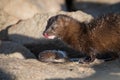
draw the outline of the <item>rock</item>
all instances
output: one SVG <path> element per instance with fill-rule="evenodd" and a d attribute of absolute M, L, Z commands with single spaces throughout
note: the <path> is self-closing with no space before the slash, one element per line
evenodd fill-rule
<path fill-rule="evenodd" d="M 0 58 L 0 79 L 3 80 L 118 80 L 120 79 L 120 75 L 119 62 L 115 61 L 107 62 L 105 63 L 95 64 L 91 66 L 89 65 L 85 65 L 74 63 L 55 64 L 42 63 L 34 59 L 28 59 L 26 60 L 22 59 L 8 58 L 6 59 Z"/>
<path fill-rule="evenodd" d="M 27 49 L 23 46 L 19 44 L 8 41 L 1 41 L 0 44 L 0 58 L 15 58 L 24 59 L 31 58 L 35 58 L 34 54 L 32 53 Z"/>
<path fill-rule="evenodd" d="M 7 30 L 9 29 L 5 29 L 8 27 L 6 26 L 12 25 L 18 22 L 20 20 L 16 18 L 12 16 L 11 16 L 1 9 L 0 10 L 0 40 L 8 40 L 8 31 Z"/>
<path fill-rule="evenodd" d="M 44 0 L 35 0 L 37 1 L 31 0 L 32 3 L 36 5 L 39 9 L 39 13 L 44 13 L 53 12 L 57 12 L 63 10 L 61 11 L 66 11 L 66 9 L 65 0 L 50 0 L 52 1 Z"/>
<path fill-rule="evenodd" d="M 95 17 L 95 18 L 104 14 L 113 13 L 118 13 L 119 12 L 120 14 L 120 0 L 108 0 L 110 1 L 106 0 L 73 0 L 73 4 L 72 2 L 73 7 L 71 7 L 75 10 L 81 10 L 89 14 L 90 14 Z"/>
<path fill-rule="evenodd" d="M 50 0 L 52 1 L 44 0 L 1 0 L 0 7 L 2 9 L 7 13 L 10 15 L 19 19 L 27 19 L 32 17 L 37 13 L 41 13 L 52 12 L 56 12 L 61 10 L 65 10 L 65 7 L 64 0 Z"/>
<path fill-rule="evenodd" d="M 46 26 L 47 22 L 48 19 L 52 16 L 59 14 L 65 14 L 70 16 L 82 22 L 87 21 L 85 22 L 89 22 L 92 18 L 92 16 L 80 11 L 76 11 L 78 12 L 62 12 L 54 13 L 38 14 L 36 15 L 32 18 L 25 20 L 22 21 L 17 24 L 16 24 L 9 28 L 8 32 L 9 36 L 9 39 L 12 41 L 22 44 L 35 43 L 39 42 L 42 37 L 43 39 L 43 35 L 42 34 Z"/>
<path fill-rule="evenodd" d="M 16 23 L 20 20 L 16 18 L 12 16 L 11 16 L 7 13 L 1 9 L 0 10 L 0 32 L 3 28 L 4 29 L 8 26 Z"/>
<path fill-rule="evenodd" d="M 51 79 L 49 80 L 54 80 L 54 78 L 58 80 L 60 77 L 60 79 L 71 78 L 82 78 L 81 74 L 82 75 L 84 75 L 83 77 L 90 75 L 88 74 L 85 75 L 85 73 L 90 71 L 92 71 L 89 73 L 93 74 L 94 72 L 95 71 L 89 68 L 83 68 L 86 70 L 81 69 L 79 71 L 78 66 L 79 65 L 71 63 L 69 64 L 48 64 L 42 63 L 36 60 L 30 59 L 25 60 L 15 59 L 0 59 L 0 69 L 4 71 L 3 72 L 7 73 L 8 74 L 9 72 L 9 76 L 10 74 L 12 78 L 16 78 L 13 80 L 47 80 Z M 86 71 L 86 72 L 83 71 L 87 70 Z M 83 74 L 81 73 L 83 72 L 84 72 Z M 81 71 L 82 70 L 82 72 Z"/>

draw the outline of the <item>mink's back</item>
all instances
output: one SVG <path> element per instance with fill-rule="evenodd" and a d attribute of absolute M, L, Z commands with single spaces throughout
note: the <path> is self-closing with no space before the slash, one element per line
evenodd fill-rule
<path fill-rule="evenodd" d="M 97 52 L 110 52 L 108 51 L 113 52 L 119 52 L 120 50 L 120 14 L 112 14 L 105 16 L 101 17 L 98 19 L 94 20 L 90 23 L 89 23 L 87 27 L 88 27 L 90 36 L 91 39 L 93 44 L 92 47 L 93 47 L 97 50 L 99 51 Z"/>

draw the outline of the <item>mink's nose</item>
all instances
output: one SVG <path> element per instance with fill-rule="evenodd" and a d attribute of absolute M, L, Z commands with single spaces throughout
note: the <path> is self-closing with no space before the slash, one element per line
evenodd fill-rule
<path fill-rule="evenodd" d="M 48 38 L 48 34 L 44 32 L 43 31 L 43 36 L 46 38 Z"/>

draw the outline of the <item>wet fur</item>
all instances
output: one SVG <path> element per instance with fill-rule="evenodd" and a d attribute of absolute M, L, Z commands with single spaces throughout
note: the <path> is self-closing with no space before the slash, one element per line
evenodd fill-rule
<path fill-rule="evenodd" d="M 103 16 L 97 19 L 93 20 L 89 23 L 81 23 L 78 21 L 68 16 L 64 15 L 59 15 L 52 17 L 48 20 L 48 23 L 45 30 L 43 34 L 46 33 L 48 34 L 48 36 L 54 35 L 56 36 L 68 44 L 73 48 L 76 50 L 81 52 L 85 54 L 86 56 L 86 61 L 88 62 L 95 61 L 93 60 L 97 57 L 96 56 L 100 57 L 97 55 L 107 55 L 105 54 L 112 56 L 112 59 L 114 59 L 118 57 L 120 52 L 120 14 L 108 14 L 110 15 Z"/>

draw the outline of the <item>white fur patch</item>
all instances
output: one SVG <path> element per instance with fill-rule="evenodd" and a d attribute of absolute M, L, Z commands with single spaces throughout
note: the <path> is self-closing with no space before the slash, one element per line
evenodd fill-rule
<path fill-rule="evenodd" d="M 53 39 L 57 36 L 51 35 L 53 36 L 48 36 L 49 39 Z"/>

